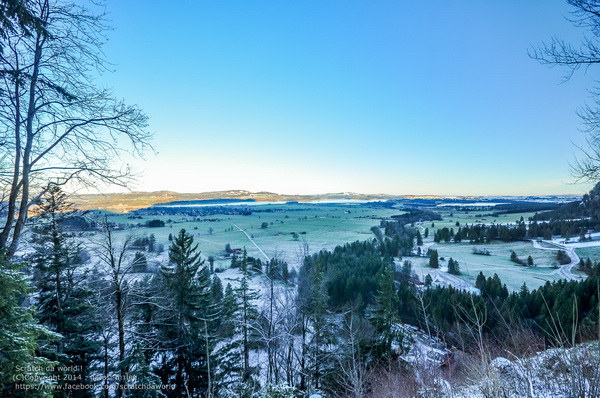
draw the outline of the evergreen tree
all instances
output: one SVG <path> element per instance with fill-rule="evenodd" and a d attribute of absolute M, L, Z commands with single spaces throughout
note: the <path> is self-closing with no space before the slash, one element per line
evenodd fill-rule
<path fill-rule="evenodd" d="M 156 248 L 155 246 L 156 244 L 156 239 L 154 234 L 150 234 L 149 238 L 148 239 L 148 243 L 147 248 L 149 252 L 155 252 Z"/>
<path fill-rule="evenodd" d="M 427 274 L 425 278 L 424 285 L 427 287 L 431 286 L 433 282 L 433 280 L 430 274 Z"/>
<path fill-rule="evenodd" d="M 235 326 L 234 318 L 233 317 L 237 310 L 237 304 L 236 299 L 233 288 L 229 282 L 226 286 L 223 297 L 221 307 L 221 321 L 219 324 L 219 337 L 224 338 L 229 338 L 233 337 Z"/>
<path fill-rule="evenodd" d="M 135 282 L 132 289 L 135 293 L 136 303 L 132 308 L 132 312 L 129 322 L 133 327 L 131 332 L 135 343 L 126 362 L 126 366 L 129 370 L 129 374 L 136 379 L 134 384 L 161 384 L 160 379 L 156 374 L 151 364 L 158 358 L 158 352 L 161 345 L 159 333 L 161 319 L 161 309 L 165 305 L 160 279 L 152 275 Z M 149 390 L 145 391 L 131 390 L 128 395 L 139 397 L 149 397 L 162 396 L 159 390 Z"/>
<path fill-rule="evenodd" d="M 51 186 L 38 205 L 38 215 L 35 219 L 32 241 L 35 251 L 31 258 L 34 265 L 36 286 L 39 293 L 37 304 L 40 322 L 63 337 L 58 340 L 42 341 L 40 349 L 43 354 L 63 366 L 72 366 L 76 371 L 61 375 L 60 384 L 74 384 L 89 383 L 90 363 L 101 348 L 97 338 L 100 326 L 94 314 L 95 310 L 90 303 L 93 294 L 86 282 L 86 273 L 81 271 L 80 256 L 81 250 L 74 237 L 65 230 L 63 225 L 79 215 L 67 201 L 66 195 L 56 186 Z M 66 396 L 67 390 L 57 389 L 54 396 Z M 81 396 L 92 396 L 92 391 L 81 391 Z"/>
<path fill-rule="evenodd" d="M 132 263 L 132 272 L 145 272 L 147 269 L 147 260 L 146 256 L 142 253 L 140 252 L 136 252 Z"/>
<path fill-rule="evenodd" d="M 217 331 L 218 336 L 224 343 L 217 351 L 215 358 L 218 365 L 215 371 L 215 390 L 223 392 L 225 396 L 229 395 L 233 396 L 236 395 L 241 382 L 243 370 L 242 361 L 242 343 L 240 331 L 240 324 L 237 319 L 239 314 L 240 308 L 234 290 L 229 282 L 226 287 L 221 304 L 221 319 Z"/>
<path fill-rule="evenodd" d="M 215 305 L 220 305 L 223 299 L 223 288 L 222 283 L 219 277 L 215 275 L 214 275 L 211 281 L 212 285 L 211 286 L 211 295 L 212 303 Z"/>
<path fill-rule="evenodd" d="M 312 331 L 312 337 L 308 343 L 309 369 L 313 387 L 318 390 L 322 387 L 323 379 L 332 371 L 331 366 L 331 352 L 327 349 L 334 341 L 334 336 L 333 325 L 328 318 L 328 307 L 329 297 L 324 278 L 324 271 L 318 261 L 314 266 L 311 276 L 312 286 L 308 300 L 309 307 L 307 313 Z"/>
<path fill-rule="evenodd" d="M 142 385 L 147 386 L 155 386 L 161 384 L 160 379 L 153 371 L 144 352 L 144 348 L 140 342 L 136 342 L 133 349 L 131 357 L 128 360 L 128 367 L 129 371 L 128 376 L 128 384 Z M 146 387 L 142 389 L 132 388 L 128 388 L 127 397 L 136 398 L 155 398 L 161 396 L 160 390 Z M 126 388 L 130 386 L 127 384 Z"/>
<path fill-rule="evenodd" d="M 460 275 L 460 269 L 458 261 L 454 260 L 451 257 L 448 262 L 448 273 L 455 275 Z"/>
<path fill-rule="evenodd" d="M 259 297 L 258 292 L 249 286 L 249 274 L 246 265 L 241 266 L 242 277 L 238 280 L 240 285 L 233 289 L 229 283 L 226 287 L 222 302 L 223 321 L 219 330 L 227 339 L 217 352 L 218 362 L 218 369 L 216 369 L 215 382 L 218 389 L 224 390 L 226 394 L 238 396 L 249 396 L 255 392 L 255 386 L 258 385 L 254 377 L 259 369 L 255 366 L 250 366 L 250 351 L 257 349 L 259 337 L 256 332 L 258 328 L 260 320 L 259 312 L 254 303 Z"/>
<path fill-rule="evenodd" d="M 385 265 L 380 271 L 379 278 L 379 289 L 376 298 L 376 304 L 372 314 L 371 321 L 375 329 L 374 355 L 377 360 L 387 360 L 389 369 L 391 368 L 392 352 L 392 343 L 397 342 L 402 340 L 397 328 L 397 325 L 400 321 L 397 311 L 399 299 L 394 287 L 394 277 L 392 269 L 389 265 Z"/>
<path fill-rule="evenodd" d="M 476 288 L 481 289 L 479 290 L 483 289 L 486 281 L 486 279 L 483 273 L 481 271 L 476 278 L 476 282 L 475 284 Z"/>
<path fill-rule="evenodd" d="M 439 260 L 438 251 L 434 249 L 433 248 L 430 252 L 429 266 L 432 268 L 439 268 Z"/>
<path fill-rule="evenodd" d="M 25 374 L 19 368 L 28 366 L 34 369 L 45 369 L 51 362 L 46 358 L 38 356 L 36 352 L 38 346 L 37 342 L 38 338 L 48 339 L 53 336 L 57 340 L 62 336 L 54 335 L 46 328 L 37 324 L 34 316 L 35 310 L 30 307 L 25 307 L 20 304 L 29 292 L 28 278 L 19 271 L 19 266 L 8 262 L 3 253 L 0 253 L 0 385 L 0 397 L 19 397 L 44 396 L 44 392 L 27 391 L 16 387 L 14 376 Z M 34 370 L 26 373 L 31 378 L 22 384 L 37 385 L 44 375 L 43 371 Z"/>
<path fill-rule="evenodd" d="M 243 358 L 242 375 L 242 380 L 247 383 L 255 372 L 255 369 L 251 368 L 249 358 L 252 347 L 256 345 L 256 340 L 259 338 L 254 333 L 259 316 L 258 311 L 253 302 L 259 298 L 259 293 L 249 287 L 249 275 L 246 264 L 243 264 L 241 268 L 242 270 L 242 276 L 239 288 L 234 290 L 238 303 L 239 308 L 237 321 L 242 338 L 242 354 Z"/>
<path fill-rule="evenodd" d="M 161 267 L 160 274 L 168 307 L 163 312 L 159 335 L 163 351 L 159 373 L 163 384 L 175 384 L 175 389 L 163 391 L 168 397 L 196 396 L 206 394 L 213 389 L 212 381 L 214 365 L 212 355 L 216 339 L 214 335 L 216 308 L 211 303 L 210 279 L 208 270 L 200 259 L 200 253 L 193 241 L 193 236 L 182 229 L 174 239 L 169 250 L 170 264 Z"/>

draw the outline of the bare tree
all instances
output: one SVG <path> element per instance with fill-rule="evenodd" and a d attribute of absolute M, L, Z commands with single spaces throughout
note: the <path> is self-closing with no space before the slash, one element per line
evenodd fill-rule
<path fill-rule="evenodd" d="M 600 64 L 600 0 L 566 0 L 573 8 L 569 19 L 575 26 L 587 29 L 589 33 L 584 37 L 578 46 L 557 38 L 553 38 L 548 42 L 529 51 L 530 57 L 545 65 L 565 68 L 564 81 L 568 80 L 580 69 L 586 70 L 595 64 Z M 578 112 L 584 126 L 582 130 L 587 134 L 587 148 L 579 147 L 583 155 L 571 165 L 571 172 L 579 180 L 596 181 L 600 180 L 600 87 L 596 87 L 590 90 L 593 97 L 593 104 L 585 104 Z"/>
<path fill-rule="evenodd" d="M 104 280 L 101 275 L 94 273 L 91 280 L 91 285 L 95 291 L 93 302 L 97 307 L 96 316 L 101 327 L 100 336 L 100 343 L 102 347 L 100 358 L 102 365 L 102 382 L 101 380 L 102 396 L 105 398 L 109 398 L 109 389 L 111 365 L 112 361 L 111 354 L 114 350 L 114 339 L 115 335 L 114 328 L 114 312 L 110 306 L 106 305 L 106 294 L 107 286 L 109 282 Z"/>
<path fill-rule="evenodd" d="M 458 305 L 453 306 L 456 315 L 465 326 L 465 330 L 468 336 L 476 343 L 481 362 L 484 363 L 488 363 L 491 361 L 489 350 L 487 349 L 484 332 L 485 325 L 488 319 L 487 307 L 485 305 L 482 301 L 475 302 L 474 295 L 469 296 L 470 301 L 468 306 Z"/>
<path fill-rule="evenodd" d="M 416 289 L 413 294 L 419 304 L 419 308 L 420 312 L 423 317 L 423 322 L 426 328 L 427 334 L 431 339 L 431 333 L 429 316 L 428 315 L 429 303 L 425 304 L 424 296 L 425 292 L 422 290 Z"/>
<path fill-rule="evenodd" d="M 280 297 L 280 314 L 281 319 L 280 326 L 280 338 L 282 346 L 280 351 L 281 357 L 281 367 L 285 377 L 285 381 L 287 385 L 292 386 L 296 385 L 298 374 L 299 354 L 300 348 L 297 343 L 297 331 L 301 329 L 301 320 L 298 308 L 296 304 L 295 289 L 287 288 Z"/>
<path fill-rule="evenodd" d="M 337 356 L 337 361 L 336 365 L 340 377 L 337 378 L 337 382 L 348 395 L 353 398 L 360 398 L 368 396 L 368 381 L 371 376 L 371 371 L 365 355 L 361 352 L 361 348 L 373 332 L 368 323 L 361 319 L 351 312 L 347 312 L 344 316 L 344 322 L 341 331 L 344 338 L 344 345 L 343 352 Z"/>
<path fill-rule="evenodd" d="M 117 397 L 122 396 L 127 373 L 127 367 L 125 366 L 126 350 L 125 322 L 128 308 L 130 307 L 128 278 L 132 268 L 133 262 L 128 259 L 126 255 L 126 249 L 133 239 L 133 235 L 129 235 L 121 244 L 117 242 L 106 217 L 104 220 L 104 240 L 98 246 L 97 254 L 105 269 L 110 281 L 109 296 L 115 310 L 117 324 L 118 336 L 119 362 L 118 366 L 120 370 L 119 383 L 119 387 L 117 390 Z"/>
<path fill-rule="evenodd" d="M 101 46 L 106 39 L 104 33 L 107 29 L 103 15 L 95 15 L 85 7 L 60 0 L 33 0 L 26 3 L 29 11 L 42 28 L 27 30 L 18 27 L 3 32 L 0 59 L 0 183 L 5 221 L 0 231 L 0 248 L 7 248 L 9 257 L 15 253 L 26 220 L 29 206 L 50 184 L 87 183 L 100 180 L 106 183 L 126 185 L 132 175 L 128 167 L 115 167 L 114 163 L 125 151 L 138 155 L 149 146 L 150 133 L 146 132 L 147 118 L 137 107 L 128 105 L 114 98 L 110 91 L 95 84 L 93 76 L 107 70 L 107 64 L 101 55 Z"/>

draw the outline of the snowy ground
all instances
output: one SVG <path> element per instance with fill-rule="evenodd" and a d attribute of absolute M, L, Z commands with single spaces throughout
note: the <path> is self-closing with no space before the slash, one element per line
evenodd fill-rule
<path fill-rule="evenodd" d="M 495 397 L 517 398 L 526 397 L 530 398 L 541 397 L 555 398 L 564 397 L 600 397 L 600 343 L 596 341 L 568 349 L 560 348 L 543 351 L 531 358 L 522 359 L 516 358 L 509 359 L 501 357 L 496 358 L 487 366 L 480 366 L 477 372 L 475 368 L 466 383 L 462 385 L 455 385 L 449 390 L 437 396 L 444 397 L 464 398 Z"/>
<path fill-rule="evenodd" d="M 575 253 L 574 246 L 567 246 L 564 244 L 559 243 L 555 240 L 549 241 L 540 241 L 554 247 L 543 247 L 539 241 L 532 241 L 535 248 L 542 250 L 556 250 L 557 248 L 564 251 L 571 259 L 570 263 L 561 266 L 560 268 L 553 272 L 553 274 L 559 274 L 563 278 L 570 280 L 580 280 L 585 278 L 579 275 L 572 274 L 572 268 L 578 265 L 580 260 L 579 256 Z M 600 243 L 600 242 L 587 242 L 590 243 Z"/>

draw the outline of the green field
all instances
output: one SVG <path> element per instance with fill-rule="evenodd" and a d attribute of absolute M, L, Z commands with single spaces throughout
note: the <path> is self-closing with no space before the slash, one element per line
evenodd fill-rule
<path fill-rule="evenodd" d="M 579 257 L 585 260 L 589 257 L 592 261 L 593 263 L 600 262 L 600 246 L 596 246 L 598 247 L 588 247 L 576 248 L 575 251 Z"/>
<path fill-rule="evenodd" d="M 494 242 L 483 245 L 474 245 L 467 243 L 447 243 L 433 244 L 430 248 L 438 250 L 440 258 L 445 258 L 439 264 L 446 267 L 449 257 L 459 261 L 462 279 L 474 284 L 477 276 L 481 271 L 487 277 L 491 277 L 495 272 L 507 286 L 509 290 L 518 290 L 524 282 L 531 289 L 541 286 L 547 281 L 552 281 L 558 278 L 554 268 L 558 263 L 555 257 L 555 251 L 535 249 L 530 242 L 512 242 L 508 243 Z M 411 258 L 412 266 L 417 269 L 417 273 L 424 275 L 433 271 L 428 265 L 428 258 Z M 519 266 L 510 260 L 511 250 L 516 252 L 519 257 L 526 261 L 528 256 L 531 255 L 536 266 L 530 267 Z M 471 251 L 475 248 L 489 250 L 490 256 L 476 255 Z"/>
<path fill-rule="evenodd" d="M 132 228 L 116 232 L 116 236 L 121 239 L 132 233 L 138 236 L 154 234 L 157 242 L 163 244 L 167 249 L 169 233 L 175 235 L 182 229 L 193 234 L 204 257 L 211 256 L 216 257 L 215 266 L 222 268 L 227 268 L 231 260 L 219 258 L 225 253 L 225 246 L 228 242 L 232 248 L 246 248 L 248 255 L 266 260 L 245 234 L 236 227 L 243 229 L 266 254 L 269 258 L 276 257 L 284 259 L 293 266 L 297 265 L 302 248 L 306 242 L 311 252 L 329 250 L 347 242 L 374 238 L 370 228 L 379 224 L 381 219 L 399 213 L 398 210 L 369 208 L 362 206 L 320 206 L 296 204 L 289 204 L 284 206 L 272 205 L 259 206 L 262 212 L 255 212 L 251 215 L 213 215 L 199 218 L 175 216 L 147 216 L 140 220 L 131 220 L 128 215 L 116 214 L 109 216 L 109 221 L 119 224 L 142 224 L 153 219 L 159 219 L 166 222 L 170 219 L 174 221 L 158 228 Z M 218 221 L 203 221 L 203 219 L 218 219 Z M 261 228 L 262 223 L 267 223 L 267 228 Z M 294 232 L 299 235 L 296 240 L 293 235 Z"/>
<path fill-rule="evenodd" d="M 230 266 L 231 259 L 220 258 L 225 254 L 225 245 L 230 244 L 232 248 L 246 249 L 249 256 L 265 259 L 276 257 L 286 260 L 294 269 L 299 265 L 305 244 L 313 252 L 331 249 L 348 242 L 375 238 L 370 228 L 379 225 L 381 219 L 402 213 L 399 209 L 390 209 L 364 206 L 291 204 L 281 205 L 261 205 L 250 215 L 229 215 L 219 214 L 195 218 L 187 216 L 145 216 L 141 219 L 132 219 L 126 214 L 109 214 L 109 221 L 126 226 L 124 230 L 115 231 L 119 241 L 131 234 L 141 237 L 154 234 L 157 242 L 167 249 L 169 244 L 169 234 L 175 235 L 182 229 L 193 234 L 204 258 L 214 255 L 216 268 L 226 269 Z M 467 212 L 455 209 L 435 208 L 443 217 L 443 221 L 435 221 L 435 227 L 431 227 L 431 222 L 423 222 L 416 225 L 422 232 L 429 227 L 429 237 L 424 239 L 424 252 L 428 246 L 437 249 L 442 260 L 440 266 L 445 266 L 450 257 L 459 261 L 463 279 L 473 284 L 480 271 L 487 277 L 497 273 L 510 290 L 518 290 L 524 282 L 532 289 L 559 277 L 554 267 L 558 264 L 555 251 L 535 249 L 531 242 L 493 243 L 481 245 L 474 245 L 467 243 L 433 243 L 433 235 L 436 229 L 445 227 L 457 229 L 456 223 L 515 223 L 522 215 L 525 220 L 533 213 L 501 215 L 495 218 L 483 217 L 484 211 Z M 428 266 L 428 257 L 409 257 L 416 271 L 422 277 L 432 271 Z M 515 251 L 520 258 L 526 261 L 528 256 L 532 256 L 536 267 L 522 267 L 510 261 L 511 251 Z M 600 248 L 577 249 L 579 256 L 596 256 L 600 261 Z M 156 228 L 136 227 L 154 219 L 160 219 L 167 224 L 163 227 Z M 474 247 L 489 249 L 491 256 L 474 255 L 472 251 Z M 91 241 L 99 239 L 100 235 L 96 232 Z M 155 260 L 164 261 L 164 254 Z M 265 253 L 266 257 L 256 248 L 255 244 Z"/>

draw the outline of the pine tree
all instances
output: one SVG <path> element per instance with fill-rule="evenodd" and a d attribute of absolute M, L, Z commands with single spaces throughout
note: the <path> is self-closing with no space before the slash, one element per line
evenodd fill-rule
<path fill-rule="evenodd" d="M 238 302 L 239 308 L 238 320 L 237 320 L 242 337 L 242 350 L 243 356 L 242 379 L 245 382 L 249 381 L 255 370 L 251 368 L 249 360 L 250 351 L 258 338 L 253 331 L 256 330 L 256 323 L 258 322 L 259 314 L 254 302 L 259 296 L 258 292 L 249 287 L 249 276 L 246 265 L 242 264 L 242 276 L 239 288 L 235 289 L 236 297 Z"/>
<path fill-rule="evenodd" d="M 372 314 L 371 321 L 375 329 L 374 355 L 377 360 L 388 360 L 388 369 L 391 368 L 392 352 L 392 343 L 400 341 L 402 336 L 398 332 L 397 325 L 400 320 L 397 312 L 399 299 L 394 286 L 394 275 L 390 265 L 386 265 L 380 270 L 379 277 L 379 287 L 376 299 L 376 304 Z"/>
<path fill-rule="evenodd" d="M 221 314 L 218 333 L 220 338 L 229 338 L 233 337 L 235 326 L 233 316 L 237 310 L 237 304 L 235 295 L 232 287 L 229 282 L 226 286 L 221 304 Z"/>
<path fill-rule="evenodd" d="M 429 266 L 432 268 L 439 268 L 439 266 L 438 251 L 434 249 L 430 251 L 430 255 Z"/>
<path fill-rule="evenodd" d="M 161 308 L 164 308 L 164 298 L 161 290 L 160 279 L 154 276 L 147 276 L 135 282 L 132 287 L 136 303 L 132 307 L 131 315 L 129 319 L 133 339 L 136 343 L 133 347 L 125 365 L 129 370 L 129 374 L 136 379 L 134 384 L 161 384 L 160 379 L 155 373 L 151 364 L 158 359 L 158 354 L 161 343 L 159 333 L 161 319 Z M 152 397 L 159 396 L 159 391 L 153 390 L 143 391 L 131 390 L 128 395 L 139 397 Z"/>
<path fill-rule="evenodd" d="M 223 286 L 221 281 L 219 277 L 215 275 L 212 277 L 211 284 L 211 299 L 213 304 L 216 305 L 220 305 L 223 299 Z"/>
<path fill-rule="evenodd" d="M 86 282 L 86 273 L 81 271 L 80 256 L 81 250 L 71 234 L 66 232 L 63 225 L 79 215 L 67 201 L 66 195 L 56 186 L 51 186 L 38 205 L 38 213 L 33 230 L 33 244 L 36 252 L 31 257 L 34 265 L 36 286 L 39 293 L 37 304 L 40 322 L 63 337 L 59 340 L 43 341 L 40 349 L 43 354 L 61 365 L 74 367 L 77 371 L 62 375 L 60 384 L 73 384 L 88 383 L 91 362 L 100 349 L 100 344 L 97 338 L 100 326 L 94 314 L 95 310 L 90 303 L 90 299 L 93 294 Z M 56 389 L 55 396 L 64 396 L 65 390 Z M 81 391 L 81 396 L 92 396 L 91 391 Z"/>
<path fill-rule="evenodd" d="M 142 253 L 140 252 L 136 252 L 134 256 L 134 258 L 132 262 L 132 272 L 145 272 L 147 269 L 147 260 L 146 256 Z"/>
<path fill-rule="evenodd" d="M 36 394 L 35 391 L 16 388 L 14 376 L 25 374 L 18 368 L 28 366 L 35 370 L 25 373 L 31 378 L 23 384 L 37 385 L 44 375 L 44 371 L 37 371 L 38 368 L 44 370 L 51 362 L 46 358 L 38 356 L 36 352 L 38 348 L 37 339 L 42 338 L 46 340 L 52 338 L 58 339 L 62 336 L 55 335 L 46 328 L 36 323 L 34 308 L 25 307 L 20 304 L 29 292 L 29 283 L 26 276 L 19 271 L 20 266 L 11 263 L 6 260 L 4 254 L 0 252 L 0 389 L 0 395 L 4 397 L 21 397 L 42 396 L 43 392 Z"/>
<path fill-rule="evenodd" d="M 424 285 L 427 287 L 431 286 L 433 282 L 433 280 L 430 274 L 427 274 L 425 278 Z"/>
<path fill-rule="evenodd" d="M 150 386 L 156 386 L 161 384 L 160 379 L 153 371 L 144 352 L 144 348 L 140 342 L 136 342 L 133 349 L 130 357 L 128 360 L 128 368 L 129 370 L 127 384 Z M 141 389 L 135 388 L 128 388 L 127 397 L 136 398 L 155 398 L 160 396 L 160 390 L 146 387 Z"/>
<path fill-rule="evenodd" d="M 210 273 L 214 273 L 214 263 L 215 257 L 213 256 L 208 256 L 208 258 L 210 269 L 209 267 Z"/>
<path fill-rule="evenodd" d="M 310 322 L 312 331 L 312 337 L 308 345 L 308 351 L 310 363 L 309 367 L 313 385 L 315 389 L 320 389 L 323 380 L 332 370 L 331 357 L 330 352 L 327 348 L 335 342 L 334 324 L 328 319 L 328 305 L 329 297 L 325 283 L 324 272 L 319 262 L 316 262 L 311 277 L 312 290 L 308 300 L 308 318 Z"/>
<path fill-rule="evenodd" d="M 448 262 L 448 273 L 455 275 L 460 275 L 460 269 L 458 261 L 454 260 L 451 257 Z"/>
<path fill-rule="evenodd" d="M 217 352 L 218 366 L 216 370 L 215 379 L 216 388 L 225 393 L 234 396 L 250 396 L 255 392 L 255 388 L 258 384 L 254 378 L 259 369 L 250 365 L 250 354 L 252 350 L 256 349 L 259 342 L 257 331 L 259 329 L 260 315 L 254 303 L 259 297 L 258 292 L 250 287 L 249 282 L 250 277 L 246 265 L 241 266 L 242 277 L 238 280 L 239 286 L 233 289 L 230 283 L 226 286 L 221 308 L 222 320 L 219 330 L 220 335 L 226 339 Z"/>
<path fill-rule="evenodd" d="M 481 271 L 476 278 L 476 282 L 475 284 L 476 288 L 480 289 L 480 290 L 484 288 L 485 287 L 486 279 L 483 273 Z"/>
<path fill-rule="evenodd" d="M 215 390 L 222 392 L 225 396 L 229 395 L 234 396 L 241 380 L 243 371 L 242 361 L 242 343 L 239 325 L 237 319 L 240 309 L 232 286 L 228 282 L 220 306 L 220 312 L 221 316 L 217 331 L 218 337 L 225 343 L 217 350 L 215 358 L 218 365 L 215 370 L 215 376 L 214 380 Z"/>
<path fill-rule="evenodd" d="M 207 394 L 212 394 L 212 382 L 214 365 L 212 355 L 216 341 L 214 329 L 215 324 L 216 308 L 211 303 L 210 277 L 207 267 L 202 267 L 203 263 L 192 236 L 182 229 L 174 239 L 169 250 L 170 264 L 161 267 L 160 274 L 168 308 L 163 311 L 159 335 L 164 350 L 161 367 L 159 371 L 163 384 L 175 384 L 175 389 L 165 391 L 167 396 L 176 397 L 187 395 L 195 396 Z"/>
<path fill-rule="evenodd" d="M 149 252 L 154 252 L 156 249 L 156 239 L 154 234 L 150 234 L 149 238 L 148 239 L 148 244 L 147 248 Z"/>

